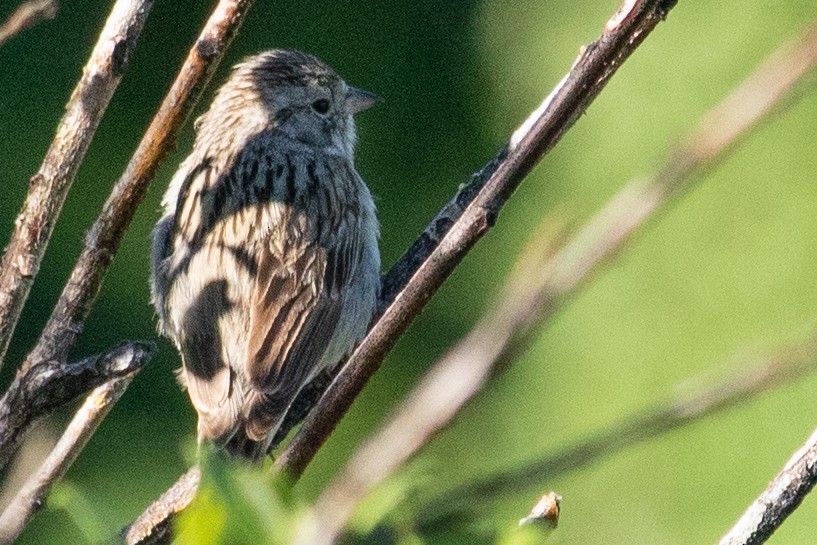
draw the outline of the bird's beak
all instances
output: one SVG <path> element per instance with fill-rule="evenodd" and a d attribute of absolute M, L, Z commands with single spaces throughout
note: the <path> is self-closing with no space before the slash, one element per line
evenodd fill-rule
<path fill-rule="evenodd" d="M 356 114 L 372 106 L 381 100 L 378 96 L 370 92 L 350 86 L 347 91 L 346 98 L 346 103 L 348 111 L 352 114 Z"/>

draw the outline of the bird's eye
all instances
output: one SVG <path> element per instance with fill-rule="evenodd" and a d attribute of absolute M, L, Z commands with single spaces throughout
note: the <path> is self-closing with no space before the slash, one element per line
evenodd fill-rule
<path fill-rule="evenodd" d="M 323 115 L 327 113 L 330 108 L 330 102 L 326 99 L 318 99 L 312 103 L 313 110 L 319 114 Z"/>

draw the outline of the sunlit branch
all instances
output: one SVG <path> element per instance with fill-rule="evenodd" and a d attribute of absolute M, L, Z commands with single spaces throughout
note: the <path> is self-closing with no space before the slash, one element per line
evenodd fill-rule
<path fill-rule="evenodd" d="M 118 0 L 114 6 L 81 77 L 72 94 L 55 136 L 37 173 L 30 179 L 27 197 L 15 222 L 15 227 L 0 264 L 0 367 L 35 278 L 38 272 L 55 224 L 82 161 L 111 98 L 123 75 L 154 0 Z"/>

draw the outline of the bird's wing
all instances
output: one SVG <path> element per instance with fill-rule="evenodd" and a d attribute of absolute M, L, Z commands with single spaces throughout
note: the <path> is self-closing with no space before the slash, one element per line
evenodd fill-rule
<path fill-rule="evenodd" d="M 301 388 L 317 368 L 326 349 L 336 330 L 343 308 L 342 285 L 337 285 L 328 277 L 337 270 L 336 253 L 313 244 L 288 245 L 287 241 L 282 245 L 272 243 L 264 244 L 257 262 L 258 267 L 255 286 L 250 303 L 250 314 L 248 356 L 248 374 L 252 383 L 262 394 L 251 409 L 247 432 L 258 440 L 276 426 Z"/>

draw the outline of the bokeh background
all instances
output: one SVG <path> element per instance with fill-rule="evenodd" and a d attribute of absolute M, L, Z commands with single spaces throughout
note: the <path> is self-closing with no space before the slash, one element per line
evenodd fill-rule
<path fill-rule="evenodd" d="M 817 324 L 817 142 L 817 93 L 813 93 L 756 132 L 694 191 L 677 201 L 543 329 L 535 345 L 491 384 L 410 466 L 428 498 L 454 485 L 554 450 L 673 393 L 678 382 L 709 369 L 722 369 L 735 353 L 747 354 L 806 337 Z M 252 52 L 275 47 L 295 47 L 318 54 L 353 84 L 376 92 L 386 101 L 360 117 L 358 166 L 378 199 L 385 267 L 395 261 L 456 188 L 491 157 L 569 68 L 581 45 L 596 39 L 618 0 L 342 1 L 258 0 L 213 82 L 220 83 L 231 65 Z M 817 13 L 817 5 L 807 0 L 745 0 L 739 3 L 682 0 L 506 206 L 495 229 L 477 246 L 403 338 L 298 485 L 297 496 L 308 502 L 448 345 L 464 334 L 491 301 L 532 230 L 548 213 L 579 220 L 591 214 L 631 178 L 653 171 L 669 147 L 782 41 L 796 35 Z M 564 496 L 561 526 L 550 543 L 682 544 L 715 543 L 817 424 L 817 377 L 811 377 L 553 480 L 545 477 L 491 505 L 477 525 L 452 525 L 424 536 L 428 543 L 491 543 L 496 528 L 511 528 L 543 491 L 556 490 Z M 98 352 L 126 339 L 155 339 L 161 350 L 114 409 L 57 490 L 55 501 L 33 521 L 20 544 L 87 543 L 86 524 L 111 535 L 131 520 L 186 469 L 194 440 L 194 412 L 172 376 L 180 361 L 168 342 L 155 335 L 155 317 L 148 303 L 148 236 L 169 178 L 192 144 L 189 125 L 151 188 L 106 279 L 103 291 L 74 351 L 76 357 Z M 108 110 L 67 201 L 9 354 L 2 384 L 35 341 L 81 248 L 81 239 L 122 170 L 214 2 L 168 1 L 155 4 L 129 69 Z M 0 49 L 0 239 L 5 243 L 31 177 L 45 153 L 65 104 L 110 9 L 111 0 L 64 1 L 57 18 L 23 33 Z M 812 544 L 817 528 L 817 500 L 810 497 L 773 538 L 773 543 Z M 40 426 L 39 437 L 53 436 L 69 410 Z M 391 543 L 388 532 L 351 539 L 355 543 Z M 3 19 L 18 2 L 0 4 Z"/>

